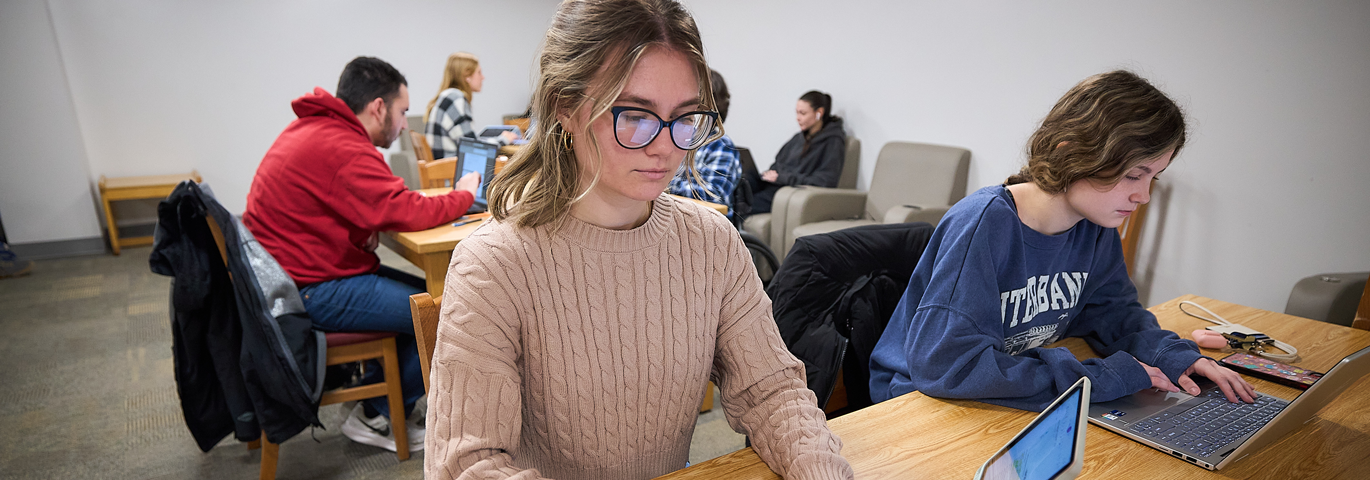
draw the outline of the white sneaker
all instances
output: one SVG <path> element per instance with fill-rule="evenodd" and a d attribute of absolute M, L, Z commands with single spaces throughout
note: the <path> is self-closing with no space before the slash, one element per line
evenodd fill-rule
<path fill-rule="evenodd" d="M 397 450 L 390 426 L 390 421 L 383 414 L 369 419 L 365 417 L 363 404 L 358 403 L 344 422 L 342 426 L 342 433 L 355 442 L 378 447 L 394 452 Z M 425 433 L 424 427 L 411 424 L 406 425 L 410 451 L 415 452 L 423 450 Z"/>

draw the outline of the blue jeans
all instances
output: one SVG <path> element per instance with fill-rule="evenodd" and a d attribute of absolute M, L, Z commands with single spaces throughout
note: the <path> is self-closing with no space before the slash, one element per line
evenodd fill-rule
<path fill-rule="evenodd" d="M 396 340 L 406 418 L 425 391 L 414 333 L 409 296 L 426 290 L 425 280 L 382 265 L 377 272 L 321 282 L 302 287 L 300 291 L 305 308 L 312 318 L 315 328 L 327 332 L 381 331 L 398 333 Z M 388 403 L 384 396 L 365 400 L 368 409 L 389 416 Z M 383 373 L 380 368 L 368 368 L 362 383 L 380 382 Z"/>

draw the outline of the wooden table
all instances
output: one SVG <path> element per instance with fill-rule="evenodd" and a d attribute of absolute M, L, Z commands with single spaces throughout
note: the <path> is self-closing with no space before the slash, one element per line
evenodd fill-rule
<path fill-rule="evenodd" d="M 424 271 L 428 294 L 436 297 L 443 293 L 445 278 L 453 250 L 459 242 L 471 234 L 489 218 L 488 212 L 469 216 L 473 218 L 481 218 L 481 221 L 457 227 L 446 224 L 427 230 L 412 232 L 386 232 L 380 236 L 381 243 Z M 451 191 L 450 187 L 418 190 L 429 196 L 444 195 Z M 685 198 L 726 214 L 727 206 Z"/>
<path fill-rule="evenodd" d="M 971 479 L 980 465 L 1028 423 L 1036 414 L 972 401 L 937 399 L 915 392 L 829 421 L 830 428 L 844 440 L 843 454 L 853 466 L 857 479 Z M 1288 436 L 1217 472 L 1205 470 L 1091 424 L 1087 430 L 1086 461 L 1080 478 L 1187 478 L 1370 478 L 1370 378 L 1365 378 L 1352 386 L 1305 425 Z M 1297 347 L 1304 358 L 1294 364 L 1324 372 L 1346 356 L 1370 344 L 1370 332 L 1204 298 L 1187 295 L 1151 308 L 1162 326 L 1187 336 L 1192 331 L 1210 324 L 1179 312 L 1178 301 L 1193 300 L 1231 321 L 1252 327 Z M 666 479 L 780 479 L 765 466 L 750 447 L 659 478 Z M 1298 390 L 1245 376 L 1261 392 L 1289 400 L 1297 396 Z M 1052 346 L 1068 346 L 1079 358 L 1097 357 L 1081 339 L 1067 339 Z M 1203 352 L 1215 358 L 1227 355 L 1214 349 Z"/>
<path fill-rule="evenodd" d="M 152 245 L 154 236 L 129 237 L 121 239 L 118 232 L 117 221 L 113 213 L 111 202 L 124 200 L 159 199 L 167 197 L 180 182 L 188 179 L 200 183 L 202 178 L 193 170 L 188 174 L 106 178 L 103 174 L 99 179 L 98 186 L 107 223 L 111 246 L 114 255 L 120 255 L 122 246 Z"/>

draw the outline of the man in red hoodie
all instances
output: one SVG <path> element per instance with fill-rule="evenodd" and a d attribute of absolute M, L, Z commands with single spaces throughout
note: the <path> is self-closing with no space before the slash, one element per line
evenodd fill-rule
<path fill-rule="evenodd" d="M 283 131 L 261 161 L 249 191 L 243 223 L 294 280 L 316 328 L 326 331 L 392 331 L 402 334 L 397 338 L 406 416 L 424 391 L 407 296 L 426 290 L 424 280 L 381 265 L 375 253 L 379 231 L 413 231 L 431 228 L 458 218 L 470 208 L 480 177 L 474 173 L 460 178 L 451 194 L 430 197 L 405 188 L 402 180 L 394 176 L 376 147 L 388 148 L 401 132 L 409 104 L 406 80 L 394 67 L 377 58 L 357 57 L 346 66 L 339 80 L 336 98 L 320 88 L 291 102 L 297 118 Z M 343 433 L 357 442 L 396 450 L 386 418 L 390 413 L 384 398 L 373 398 L 359 404 L 343 424 Z M 410 450 L 422 450 L 424 427 L 417 421 L 409 427 Z"/>

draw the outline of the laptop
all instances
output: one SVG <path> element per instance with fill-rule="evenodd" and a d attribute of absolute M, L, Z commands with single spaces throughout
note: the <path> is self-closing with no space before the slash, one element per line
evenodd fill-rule
<path fill-rule="evenodd" d="M 494 171 L 499 146 L 467 138 L 461 138 L 458 143 L 458 153 L 459 165 L 451 184 L 455 185 L 460 178 L 469 173 L 476 172 L 481 173 L 481 181 L 477 189 L 474 201 L 467 214 L 486 212 L 488 206 L 486 195 L 490 181 L 494 175 Z"/>
<path fill-rule="evenodd" d="M 499 136 L 506 131 L 511 132 L 516 136 L 521 137 L 522 135 L 518 126 L 512 125 L 488 125 L 483 128 L 481 132 L 476 137 L 483 141 L 493 143 L 499 143 Z"/>
<path fill-rule="evenodd" d="M 1029 480 L 1074 479 L 1082 470 L 1085 447 L 1087 416 L 1091 387 L 1088 377 L 1083 377 L 1062 394 L 1026 427 L 982 465 L 976 475 L 976 480 L 997 480 L 1002 479 Z"/>
<path fill-rule="evenodd" d="M 1370 372 L 1370 346 L 1346 357 L 1291 402 L 1259 393 L 1256 404 L 1228 403 L 1215 384 L 1201 378 L 1199 384 L 1203 389 L 1198 396 L 1167 392 L 1153 388 L 1116 400 L 1092 405 L 1089 410 L 1090 422 L 1209 470 L 1216 470 L 1241 459 L 1298 428 L 1351 385 Z"/>

